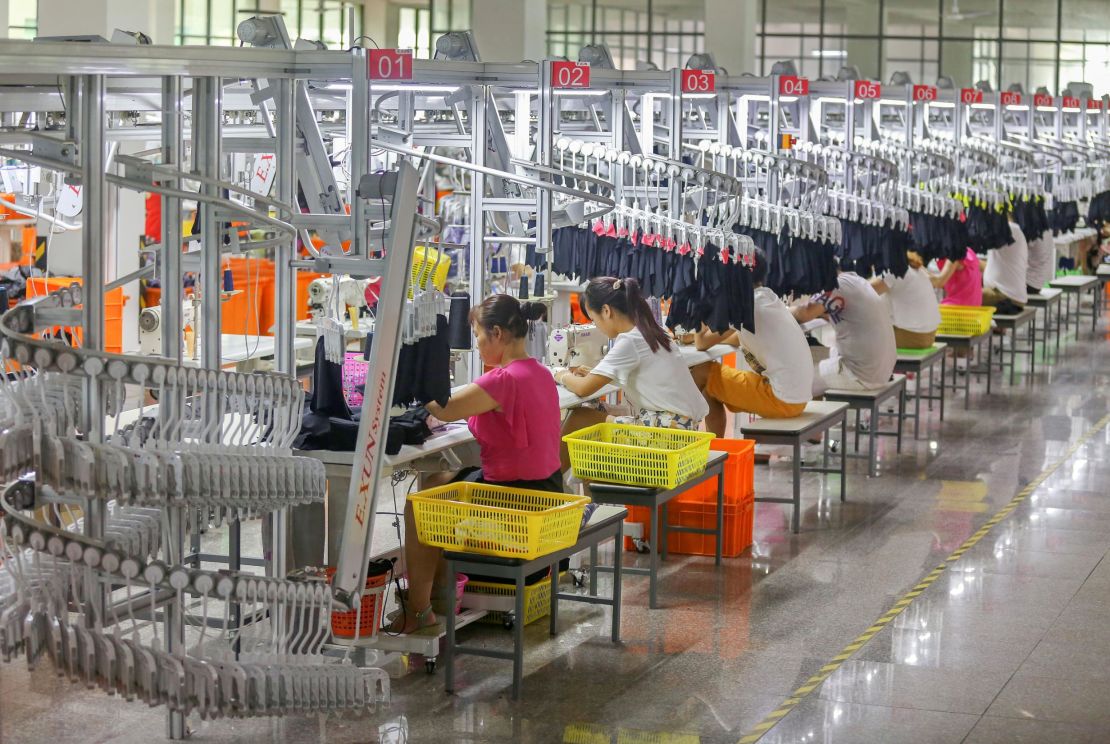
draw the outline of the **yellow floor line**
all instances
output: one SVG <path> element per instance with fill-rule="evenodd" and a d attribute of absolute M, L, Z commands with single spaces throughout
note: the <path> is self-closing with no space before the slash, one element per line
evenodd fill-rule
<path fill-rule="evenodd" d="M 739 740 L 738 744 L 753 744 L 758 741 L 774 726 L 867 642 L 907 608 L 919 595 L 939 578 L 951 564 L 976 544 L 1079 450 L 1091 438 L 1110 423 L 1110 413 L 1084 434 L 1056 461 L 1039 474 L 968 539 L 899 600 L 863 633 L 842 649 L 840 653 L 813 675 L 773 712 Z"/>

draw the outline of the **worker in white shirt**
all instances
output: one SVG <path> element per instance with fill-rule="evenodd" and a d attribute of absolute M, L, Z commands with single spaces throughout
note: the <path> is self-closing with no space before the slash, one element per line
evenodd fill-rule
<path fill-rule="evenodd" d="M 804 334 L 788 308 L 772 290 L 763 286 L 767 273 L 766 256 L 757 248 L 753 267 L 755 332 L 745 329 L 714 333 L 705 326 L 695 335 L 697 348 L 703 351 L 719 343 L 739 345 L 751 370 L 741 370 L 708 361 L 691 369 L 695 381 L 709 403 L 710 411 L 705 420 L 707 430 L 720 437 L 725 435 L 726 411 L 752 413 L 762 417 L 789 418 L 801 415 L 810 399 L 813 383 L 812 357 Z"/>
<path fill-rule="evenodd" d="M 838 289 L 815 296 L 805 303 L 791 308 L 796 322 L 805 323 L 823 316 L 835 327 L 836 345 L 829 357 L 818 363 L 813 382 L 813 397 L 821 397 L 828 389 L 866 390 L 881 387 L 890 381 L 897 358 L 896 343 L 889 313 L 883 301 L 868 282 L 853 272 L 841 272 L 838 276 Z"/>
<path fill-rule="evenodd" d="M 1028 301 L 1028 292 L 1027 287 L 1029 252 L 1027 242 L 1017 223 L 1009 222 L 1012 239 L 1008 245 L 998 249 L 989 251 L 983 274 L 983 306 L 995 306 L 998 314 L 1008 315 L 1019 313 Z"/>
<path fill-rule="evenodd" d="M 1055 264 L 1056 252 L 1055 245 L 1051 231 L 1046 230 L 1035 239 L 1027 241 L 1028 247 L 1028 264 L 1026 282 L 1028 295 L 1038 294 L 1055 275 Z"/>
<path fill-rule="evenodd" d="M 896 344 L 898 349 L 927 349 L 933 346 L 941 319 L 934 279 L 924 267 L 921 257 L 911 251 L 907 256 L 909 267 L 904 277 L 897 277 L 888 272 L 871 280 L 871 287 L 880 295 L 885 295 L 890 311 Z M 935 277 L 942 283 L 947 277 Z"/>

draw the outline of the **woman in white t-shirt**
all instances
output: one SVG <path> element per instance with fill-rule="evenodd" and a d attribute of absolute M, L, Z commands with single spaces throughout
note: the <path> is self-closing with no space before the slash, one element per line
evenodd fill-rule
<path fill-rule="evenodd" d="M 727 367 L 717 362 L 706 362 L 691 369 L 695 381 L 708 400 L 710 412 L 706 419 L 706 430 L 724 437 L 727 418 L 725 411 L 750 413 L 766 418 L 793 418 L 801 415 L 811 398 L 814 371 L 810 349 L 803 332 L 785 303 L 771 289 L 763 286 L 767 273 L 767 258 L 757 247 L 752 272 L 754 290 L 754 331 L 744 328 L 720 334 L 713 332 L 705 326 L 696 335 L 698 350 L 705 350 L 718 343 L 740 346 L 750 370 Z"/>
<path fill-rule="evenodd" d="M 1021 230 L 1016 223 L 1009 222 L 1012 241 L 1007 245 L 989 252 L 983 272 L 983 305 L 997 307 L 997 314 L 1013 314 L 1021 312 L 1028 300 L 1028 291 L 1027 286 L 1029 254 L 1028 244 Z"/>
<path fill-rule="evenodd" d="M 568 417 L 563 430 L 567 433 L 607 420 L 649 426 L 696 430 L 708 412 L 708 405 L 695 384 L 685 361 L 676 344 L 656 321 L 635 280 L 604 277 L 591 280 L 583 294 L 584 308 L 596 327 L 614 342 L 608 353 L 592 370 L 554 369 L 555 380 L 574 394 L 585 397 L 612 383 L 620 387 L 632 410 L 631 416 L 611 419 L 603 412 L 588 408 L 576 408 Z"/>
<path fill-rule="evenodd" d="M 939 306 L 932 277 L 924 267 L 919 256 L 911 252 L 908 256 L 909 268 L 904 276 L 900 278 L 888 273 L 871 280 L 872 286 L 879 295 L 885 295 L 888 301 L 897 348 L 906 349 L 928 349 L 934 345 L 937 330 L 941 320 Z"/>

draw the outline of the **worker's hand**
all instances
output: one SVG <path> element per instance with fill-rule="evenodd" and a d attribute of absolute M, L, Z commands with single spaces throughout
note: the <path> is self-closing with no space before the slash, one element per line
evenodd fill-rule
<path fill-rule="evenodd" d="M 577 366 L 575 367 L 569 368 L 569 372 L 574 375 L 580 377 L 585 377 L 592 371 L 592 367 L 582 366 Z"/>
<path fill-rule="evenodd" d="M 555 380 L 557 384 L 562 384 L 563 376 L 571 371 L 564 367 L 552 367 L 551 371 Z"/>

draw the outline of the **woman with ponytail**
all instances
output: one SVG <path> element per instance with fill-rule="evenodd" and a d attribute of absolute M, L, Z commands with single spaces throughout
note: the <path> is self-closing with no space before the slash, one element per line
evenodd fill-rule
<path fill-rule="evenodd" d="M 445 407 L 430 402 L 426 407 L 431 415 L 443 422 L 465 419 L 480 448 L 480 467 L 465 469 L 436 483 L 425 481 L 424 488 L 447 482 L 467 481 L 532 490 L 561 492 L 563 488 L 559 454 L 561 413 L 558 390 L 548 369 L 527 354 L 526 345 L 531 323 L 541 317 L 546 308 L 540 303 L 520 302 L 510 295 L 500 294 L 489 297 L 471 311 L 470 320 L 482 361 L 493 369 L 452 395 Z M 437 622 L 431 606 L 432 589 L 443 551 L 419 543 L 411 504 L 405 504 L 406 539 L 405 554 L 410 586 L 392 631 L 409 633 Z"/>
<path fill-rule="evenodd" d="M 614 419 L 619 422 L 658 427 L 696 429 L 709 411 L 708 406 L 689 373 L 688 366 L 672 340 L 655 319 L 635 279 L 604 277 L 590 280 L 584 294 L 584 307 L 591 320 L 601 332 L 615 341 L 610 350 L 593 370 L 555 370 L 555 380 L 574 393 L 585 398 L 611 383 L 620 386 L 632 407 L 632 416 Z M 563 428 L 565 433 L 608 420 L 603 412 L 580 407 L 572 412 Z"/>

